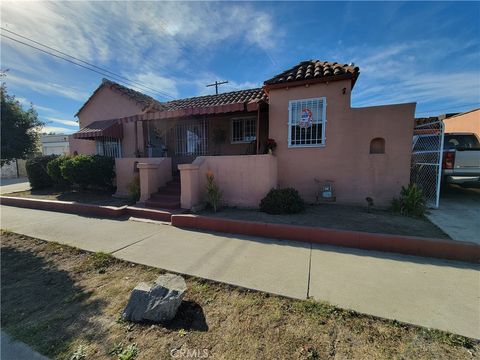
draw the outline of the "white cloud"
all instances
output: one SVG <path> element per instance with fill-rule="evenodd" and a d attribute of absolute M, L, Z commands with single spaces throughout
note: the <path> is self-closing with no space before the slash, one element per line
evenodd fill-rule
<path fill-rule="evenodd" d="M 51 122 L 68 126 L 77 127 L 77 129 L 79 125 L 77 121 L 72 120 L 68 120 L 60 119 L 52 117 L 47 117 L 45 118 Z"/>
<path fill-rule="evenodd" d="M 45 126 L 41 128 L 40 132 L 45 133 L 67 134 L 70 134 L 76 131 L 68 128 L 52 126 Z"/>
<path fill-rule="evenodd" d="M 178 97 L 178 92 L 175 81 L 171 79 L 157 75 L 152 72 L 145 73 L 141 73 L 134 76 L 132 79 L 150 88 L 155 89 L 161 89 L 162 92 L 174 98 Z M 157 96 L 164 98 L 161 93 L 156 93 Z M 138 89 L 141 91 L 143 89 Z"/>
<path fill-rule="evenodd" d="M 15 84 L 21 87 L 27 87 L 36 92 L 47 95 L 59 95 L 68 98 L 76 100 L 88 98 L 89 94 L 87 92 L 71 86 L 69 87 L 58 83 L 47 81 L 49 80 L 31 79 L 15 75 L 9 74 L 6 80 L 7 84 Z"/>
<path fill-rule="evenodd" d="M 273 14 L 246 3 L 178 2 L 35 2 L 2 1 L 1 6 L 2 25 L 8 29 L 95 64 L 107 68 L 153 88 L 178 96 L 177 83 L 195 82 L 215 55 L 215 50 L 233 44 L 256 47 L 264 51 L 267 57 L 275 64 L 276 45 L 283 35 L 275 24 Z M 77 75 L 88 72 L 60 60 L 56 60 L 35 50 L 7 40 L 2 42 L 2 55 L 12 66 L 16 79 L 11 76 L 9 80 L 43 94 L 53 94 L 77 100 L 86 98 L 90 95 L 77 89 L 93 86 Z M 68 71 L 70 76 L 62 76 Z M 152 94 L 147 90 L 139 91 Z M 56 67 L 50 64 L 55 61 Z M 5 32 L 9 36 L 16 36 Z"/>
<path fill-rule="evenodd" d="M 353 48 L 347 52 L 359 67 L 361 73 L 352 97 L 353 106 L 366 106 L 378 104 L 417 102 L 417 108 L 421 111 L 423 106 L 437 107 L 439 102 L 443 104 L 442 108 L 454 107 L 459 105 L 476 103 L 480 103 L 480 71 L 477 66 L 469 66 L 463 61 L 461 67 L 454 63 L 449 66 L 438 66 L 455 58 L 454 53 L 467 49 L 472 46 L 471 42 L 456 44 L 453 40 L 445 39 L 437 39 L 433 41 L 417 41 L 395 44 L 385 47 L 371 47 L 365 46 Z M 475 58 L 480 61 L 480 55 L 477 51 Z"/>
<path fill-rule="evenodd" d="M 46 112 L 53 113 L 58 113 L 58 111 L 52 108 L 35 104 L 23 97 L 16 97 L 16 98 L 20 103 L 21 105 L 26 107 L 30 107 L 30 105 L 33 105 L 34 109 L 38 111 L 39 110 Z"/>

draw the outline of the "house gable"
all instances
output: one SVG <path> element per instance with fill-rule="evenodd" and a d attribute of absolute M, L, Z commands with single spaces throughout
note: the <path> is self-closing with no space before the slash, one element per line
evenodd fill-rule
<path fill-rule="evenodd" d="M 81 129 L 95 121 L 105 120 L 135 115 L 140 113 L 144 110 L 145 105 L 127 96 L 116 91 L 110 87 L 102 84 L 92 95 L 76 115 L 79 120 L 79 125 Z"/>

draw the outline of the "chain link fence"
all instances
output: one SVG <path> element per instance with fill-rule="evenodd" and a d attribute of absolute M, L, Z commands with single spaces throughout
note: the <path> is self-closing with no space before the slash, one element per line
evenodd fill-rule
<path fill-rule="evenodd" d="M 431 208 L 438 208 L 439 204 L 439 200 L 441 179 L 443 150 L 444 126 L 443 121 L 417 121 L 414 131 L 413 142 L 411 165 L 411 174 L 410 181 L 416 184 L 421 188 L 426 199 L 427 206 Z"/>

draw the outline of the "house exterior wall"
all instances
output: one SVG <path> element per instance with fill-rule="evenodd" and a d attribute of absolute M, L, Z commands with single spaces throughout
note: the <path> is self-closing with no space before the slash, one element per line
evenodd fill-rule
<path fill-rule="evenodd" d="M 141 113 L 142 109 L 138 104 L 127 97 L 117 93 L 107 87 L 103 87 L 91 98 L 89 102 L 78 115 L 80 129 L 95 121 L 125 117 L 135 115 Z M 124 157 L 135 157 L 135 140 L 134 123 L 123 124 L 122 155 Z M 75 151 L 79 154 L 95 154 L 96 150 L 95 145 L 95 141 L 90 140 L 76 139 L 69 137 L 70 149 L 72 155 Z M 139 148 L 143 142 L 143 136 L 140 123 L 136 123 L 139 128 Z"/>
<path fill-rule="evenodd" d="M 278 186 L 283 187 L 295 187 L 307 202 L 314 202 L 320 185 L 314 179 L 333 181 L 334 194 L 338 202 L 349 203 L 366 204 L 365 197 L 371 197 L 377 205 L 387 205 L 394 196 L 398 196 L 402 185 L 408 184 L 409 180 L 411 145 L 413 133 L 415 104 L 392 105 L 362 108 L 350 108 L 350 80 L 341 81 L 289 88 L 273 89 L 269 91 L 269 137 L 275 139 L 277 146 L 275 153 L 278 159 Z M 288 106 L 290 100 L 307 99 L 316 97 L 326 97 L 327 106 L 326 111 L 325 146 L 319 147 L 288 148 Z M 385 139 L 385 154 L 370 154 L 370 140 L 380 137 Z"/>
<path fill-rule="evenodd" d="M 449 118 L 444 119 L 445 129 L 446 133 L 462 132 L 475 133 L 480 140 L 480 109 L 476 110 Z"/>

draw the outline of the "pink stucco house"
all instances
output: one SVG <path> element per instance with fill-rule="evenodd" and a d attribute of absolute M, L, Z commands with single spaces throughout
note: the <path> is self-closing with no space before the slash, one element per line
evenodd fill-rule
<path fill-rule="evenodd" d="M 116 157 L 117 195 L 127 195 L 127 185 L 138 173 L 141 185 L 141 202 L 153 207 L 195 209 L 204 203 L 205 174 L 208 170 L 213 172 L 223 192 L 223 200 L 230 206 L 257 207 L 260 200 L 272 187 L 295 187 L 308 202 L 323 201 L 322 186 L 329 183 L 333 188 L 332 200 L 343 203 L 365 203 L 365 197 L 371 197 L 377 205 L 387 205 L 409 181 L 411 148 L 414 124 L 415 103 L 357 108 L 351 108 L 351 94 L 360 73 L 358 66 L 313 60 L 302 62 L 264 82 L 264 87 L 163 102 L 105 79 L 78 112 L 80 130 L 69 138 L 71 153 L 104 154 Z M 277 145 L 272 155 L 265 148 L 267 139 L 274 139 Z"/>

